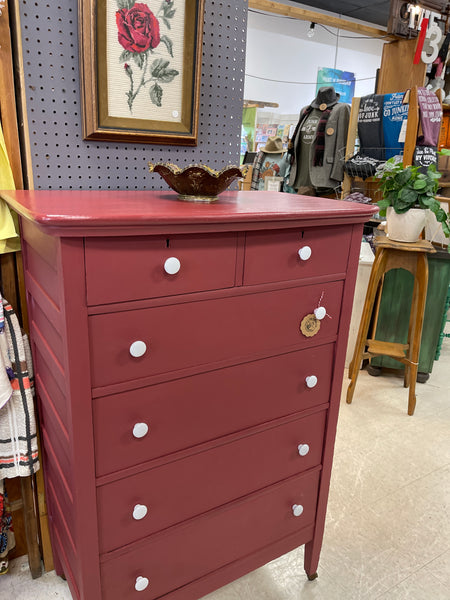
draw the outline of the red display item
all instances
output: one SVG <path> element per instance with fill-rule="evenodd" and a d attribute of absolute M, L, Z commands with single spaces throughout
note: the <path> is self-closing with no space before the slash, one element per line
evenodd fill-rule
<path fill-rule="evenodd" d="M 311 579 L 316 575 L 322 541 L 347 339 L 363 224 L 377 210 L 371 206 L 271 192 L 225 192 L 215 204 L 199 205 L 176 201 L 176 194 L 154 192 L 4 191 L 1 196 L 21 215 L 22 243 L 42 434 L 47 501 L 56 571 L 65 574 L 73 597 L 82 600 L 131 600 L 140 592 L 145 599 L 194 600 L 301 544 L 305 544 L 305 570 Z M 200 266 L 208 247 L 189 247 L 187 264 L 197 266 L 185 275 L 182 259 L 167 266 L 183 285 L 166 284 L 160 250 L 153 245 L 174 236 L 209 237 L 220 268 L 211 277 Z M 290 265 L 293 232 L 303 232 L 317 267 L 292 276 L 303 264 Z M 320 305 L 327 309 L 318 334 L 310 339 L 301 334 L 300 321 Z M 188 502 L 176 513 L 177 478 L 185 476 L 183 464 L 194 482 Z M 127 261 L 123 249 L 132 237 L 144 245 L 145 262 Z M 161 265 L 161 280 L 148 285 L 141 274 L 143 264 Z M 154 525 L 150 500 L 140 498 L 150 492 L 152 477 L 158 485 Z M 118 518 L 118 547 L 109 534 L 116 524 Z M 111 265 L 124 275 L 125 284 L 111 272 Z M 142 524 L 128 530 L 124 518 Z M 313 242 L 319 229 L 322 242 L 317 250 Z M 254 243 L 259 231 L 264 243 Z M 339 235 L 339 248 L 330 242 Z M 109 513 L 116 502 L 117 516 Z M 305 430 L 313 436 L 304 441 Z"/>

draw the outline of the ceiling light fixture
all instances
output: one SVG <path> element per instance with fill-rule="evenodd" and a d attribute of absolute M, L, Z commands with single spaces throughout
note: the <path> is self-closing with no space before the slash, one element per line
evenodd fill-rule
<path fill-rule="evenodd" d="M 307 33 L 307 37 L 310 38 L 312 38 L 314 36 L 315 30 L 315 25 L 317 25 L 313 22 L 311 22 L 310 27 Z"/>

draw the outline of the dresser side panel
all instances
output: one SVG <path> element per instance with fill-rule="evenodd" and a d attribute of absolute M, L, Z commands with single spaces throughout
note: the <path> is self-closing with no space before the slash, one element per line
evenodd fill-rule
<path fill-rule="evenodd" d="M 87 335 L 86 295 L 83 239 L 62 239 L 46 235 L 31 222 L 23 221 L 22 230 L 27 301 L 29 309 L 32 350 L 36 367 L 36 382 L 39 410 L 43 420 L 43 465 L 50 518 L 53 524 L 51 528 L 52 544 L 73 590 L 79 591 L 81 597 L 100 598 L 97 532 L 95 500 L 94 464 L 89 364 L 89 347 Z M 89 544 L 85 544 L 87 532 L 89 532 Z"/>
<path fill-rule="evenodd" d="M 63 356 L 63 363 L 67 381 L 67 388 L 70 410 L 70 424 L 73 462 L 74 502 L 76 525 L 75 537 L 80 567 L 80 579 L 77 583 L 82 599 L 101 598 L 99 559 L 98 529 L 96 507 L 94 442 L 92 420 L 92 403 L 85 275 L 84 238 L 62 238 L 61 242 L 60 267 L 60 282 L 62 303 L 64 351 Z"/>
<path fill-rule="evenodd" d="M 316 573 L 323 539 L 324 530 L 334 451 L 336 432 L 339 411 L 346 352 L 358 265 L 363 225 L 353 225 L 348 258 L 347 273 L 344 286 L 335 355 L 332 378 L 330 400 L 330 405 L 325 433 L 324 450 L 322 462 L 323 467 L 319 489 L 315 532 L 313 540 L 305 545 L 305 569 L 309 576 Z"/>

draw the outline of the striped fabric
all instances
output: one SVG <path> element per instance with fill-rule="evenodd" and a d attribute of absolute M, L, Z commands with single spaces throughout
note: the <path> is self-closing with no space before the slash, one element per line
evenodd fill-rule
<path fill-rule="evenodd" d="M 39 463 L 33 395 L 34 391 L 31 353 L 27 336 L 23 335 L 14 311 L 5 299 L 2 300 L 5 323 L 4 334 L 6 338 L 6 346 L 12 370 L 10 374 L 12 393 L 10 398 L 0 410 L 0 480 L 20 476 L 28 476 L 39 469 Z"/>

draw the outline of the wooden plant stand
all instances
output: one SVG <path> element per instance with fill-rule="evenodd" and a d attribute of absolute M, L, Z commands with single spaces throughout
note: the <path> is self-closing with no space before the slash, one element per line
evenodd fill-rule
<path fill-rule="evenodd" d="M 423 240 L 412 243 L 396 242 L 386 238 L 382 237 L 375 240 L 377 250 L 371 273 L 362 316 L 352 360 L 349 369 L 350 382 L 347 393 L 347 403 L 351 404 L 362 359 L 383 355 L 391 357 L 405 365 L 404 383 L 405 387 L 409 387 L 408 415 L 414 415 L 416 400 L 415 391 L 420 347 L 428 282 L 428 253 L 435 253 L 435 249 L 430 242 Z M 398 268 L 402 268 L 412 273 L 414 277 L 414 289 L 409 321 L 408 338 L 406 344 L 388 342 L 368 338 L 369 327 L 373 317 L 377 294 L 386 272 Z"/>

